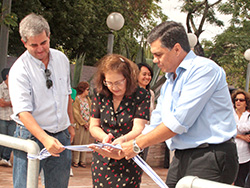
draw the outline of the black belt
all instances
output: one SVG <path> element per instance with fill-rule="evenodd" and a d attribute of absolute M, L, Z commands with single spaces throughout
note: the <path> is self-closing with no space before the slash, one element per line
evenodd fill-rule
<path fill-rule="evenodd" d="M 234 144 L 234 141 L 235 143 L 234 138 L 230 138 L 230 139 L 222 143 L 216 144 L 212 144 L 204 143 L 200 145 L 197 147 L 195 148 L 206 148 L 210 146 L 211 145 L 216 145 L 228 143 L 233 142 Z"/>

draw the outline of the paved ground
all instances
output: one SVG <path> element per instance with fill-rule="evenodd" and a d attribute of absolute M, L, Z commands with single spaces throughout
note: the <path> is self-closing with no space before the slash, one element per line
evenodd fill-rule
<path fill-rule="evenodd" d="M 77 168 L 73 168 L 74 177 L 70 177 L 69 188 L 92 188 L 92 183 L 91 176 L 90 165 L 88 165 L 87 168 L 83 168 L 79 167 Z M 6 167 L 0 166 L 0 188 L 11 188 L 13 187 L 12 178 L 12 168 L 10 167 Z M 158 187 L 151 178 L 148 177 L 147 174 L 143 173 L 141 188 L 152 188 L 152 187 L 156 188 Z M 164 182 L 165 182 L 167 173 L 167 169 L 161 168 L 153 168 L 157 174 L 161 177 Z M 42 187 L 39 179 L 39 188 L 43 188 Z"/>

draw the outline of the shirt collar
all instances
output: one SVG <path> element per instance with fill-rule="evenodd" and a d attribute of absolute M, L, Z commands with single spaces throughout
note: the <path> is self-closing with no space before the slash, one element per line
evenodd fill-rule
<path fill-rule="evenodd" d="M 43 62 L 36 58 L 31 55 L 27 49 L 27 51 L 28 57 L 32 59 L 38 66 L 43 67 L 44 67 L 44 66 Z M 49 50 L 49 63 L 52 59 L 51 50 Z"/>
<path fill-rule="evenodd" d="M 185 70 L 189 68 L 193 60 L 196 56 L 194 52 L 191 49 L 188 54 L 185 57 L 178 67 L 177 66 L 176 72 L 177 76 L 179 74 L 181 70 Z M 166 73 L 165 76 L 167 79 L 170 79 L 173 75 L 175 73 L 171 72 L 173 73 Z"/>

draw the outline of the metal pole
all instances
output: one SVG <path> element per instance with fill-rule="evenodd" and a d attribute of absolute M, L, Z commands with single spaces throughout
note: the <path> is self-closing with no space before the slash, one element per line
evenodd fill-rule
<path fill-rule="evenodd" d="M 7 63 L 8 44 L 9 38 L 9 28 L 3 23 L 1 24 L 0 37 L 0 71 L 2 71 L 3 67 L 4 69 Z M 11 6 L 12 0 L 3 0 L 2 8 L 3 12 L 3 17 L 11 12 Z M 0 81 L 2 81 L 2 79 L 0 76 Z"/>
<path fill-rule="evenodd" d="M 247 68 L 246 81 L 245 91 L 248 92 L 249 92 L 249 84 L 250 70 L 250 63 L 248 63 Z"/>
<path fill-rule="evenodd" d="M 112 54 L 113 52 L 113 47 L 114 39 L 114 35 L 112 32 L 108 34 L 108 39 L 107 52 L 108 54 Z"/>
<path fill-rule="evenodd" d="M 227 184 L 216 182 L 208 180 L 197 178 L 199 177 L 191 176 L 186 176 L 179 180 L 176 186 L 176 188 L 209 188 L 213 187 L 218 188 L 240 188 L 240 187 Z"/>
<path fill-rule="evenodd" d="M 17 138 L 10 136 L 2 134 L 0 134 L 0 145 L 1 145 L 15 149 L 24 151 L 32 155 L 38 155 L 40 151 L 40 149 L 37 143 L 31 140 L 28 140 Z M 27 177 L 27 188 L 38 188 L 38 179 L 39 167 L 40 161 L 37 159 L 30 159 L 28 158 Z"/>

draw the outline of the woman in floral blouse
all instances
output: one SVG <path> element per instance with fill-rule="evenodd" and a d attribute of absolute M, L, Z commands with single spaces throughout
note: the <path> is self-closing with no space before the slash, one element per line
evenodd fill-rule
<path fill-rule="evenodd" d="M 81 145 L 88 144 L 89 140 L 89 123 L 90 115 L 91 101 L 89 97 L 88 98 L 89 90 L 89 84 L 86 82 L 80 82 L 77 87 L 77 89 L 76 87 L 77 95 L 73 104 L 73 113 L 76 124 L 75 129 L 75 136 L 73 141 L 73 145 Z M 72 167 L 76 167 L 80 166 L 84 168 L 86 167 L 86 152 L 83 152 L 73 151 L 72 162 Z"/>
<path fill-rule="evenodd" d="M 146 122 L 149 120 L 150 96 L 148 92 L 145 89 L 138 87 L 137 79 L 139 71 L 137 65 L 123 56 L 114 54 L 104 56 L 100 61 L 96 75 L 96 87 L 92 101 L 92 108 L 90 124 L 90 134 L 99 142 L 105 143 L 120 144 L 128 140 L 132 140 L 141 134 Z M 140 186 L 142 171 L 132 160 L 127 160 L 123 158 L 119 160 L 119 157 L 112 156 L 114 159 L 103 156 L 99 153 L 95 152 L 93 154 L 92 171 L 93 187 L 129 187 L 131 188 Z M 92 147 L 96 151 L 100 151 L 99 149 Z"/>

